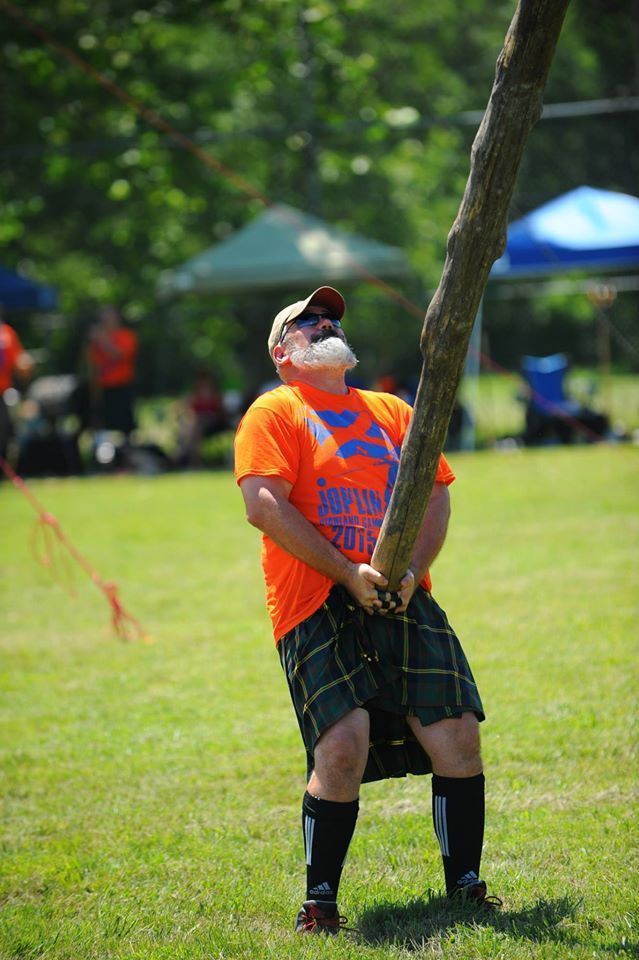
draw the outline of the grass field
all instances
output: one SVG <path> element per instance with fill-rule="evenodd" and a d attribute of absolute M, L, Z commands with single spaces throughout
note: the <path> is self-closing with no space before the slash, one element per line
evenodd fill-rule
<path fill-rule="evenodd" d="M 639 891 L 637 775 L 637 607 L 639 454 L 635 447 L 619 446 L 454 455 L 453 519 L 447 545 L 434 570 L 435 593 L 463 639 L 489 714 L 483 729 L 488 811 L 483 873 L 506 904 L 500 913 L 477 920 L 442 900 L 439 855 L 430 820 L 430 779 L 413 778 L 364 786 L 359 823 L 343 879 L 340 908 L 363 933 L 360 941 L 297 939 L 290 929 L 304 892 L 300 806 L 304 782 L 303 750 L 264 612 L 257 533 L 244 522 L 240 498 L 228 472 L 34 482 L 31 488 L 104 577 L 118 580 L 123 602 L 155 638 L 152 644 L 118 642 L 109 632 L 107 604 L 79 569 L 73 598 L 30 554 L 31 508 L 7 483 L 0 484 L 2 635 L 0 957 L 57 960 L 209 960 L 330 956 L 342 958 L 457 958 L 467 960 L 637 956 Z"/>

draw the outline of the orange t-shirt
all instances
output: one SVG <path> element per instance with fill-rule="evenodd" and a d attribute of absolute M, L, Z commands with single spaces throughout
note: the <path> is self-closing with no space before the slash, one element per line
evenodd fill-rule
<path fill-rule="evenodd" d="M 334 395 L 295 381 L 260 396 L 249 408 L 238 427 L 235 442 L 235 474 L 238 485 L 246 476 L 280 477 L 292 484 L 289 502 L 344 554 L 355 563 L 370 561 L 397 475 L 401 447 L 413 409 L 397 396 L 350 388 L 347 394 Z M 262 562 L 266 583 L 267 607 L 272 620 L 276 641 L 320 607 L 333 585 L 333 581 L 283 550 L 265 534 L 262 539 Z M 435 482 L 451 484 L 455 476 L 442 455 Z M 429 575 L 422 582 L 430 590 Z"/>
<path fill-rule="evenodd" d="M 18 335 L 14 329 L 4 322 L 0 321 L 0 394 L 11 387 L 13 380 L 13 374 L 19 358 L 23 352 L 23 349 Z"/>
<path fill-rule="evenodd" d="M 134 364 L 138 346 L 138 338 L 132 329 L 122 327 L 108 332 L 109 340 L 119 355 L 115 356 L 101 347 L 99 343 L 90 343 L 89 348 L 89 358 L 96 375 L 99 384 L 104 387 L 110 387 L 123 386 L 132 382 L 135 374 Z"/>

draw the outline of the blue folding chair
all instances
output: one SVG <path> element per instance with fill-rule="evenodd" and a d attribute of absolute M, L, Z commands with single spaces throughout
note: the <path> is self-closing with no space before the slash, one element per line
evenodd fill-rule
<path fill-rule="evenodd" d="M 570 443 L 577 438 L 588 440 L 602 439 L 610 428 L 607 416 L 585 408 L 566 395 L 564 383 L 569 364 L 565 354 L 558 353 L 545 357 L 523 356 L 521 364 L 522 375 L 529 389 L 526 411 L 526 427 L 523 440 L 526 445 L 536 445 L 546 443 Z"/>

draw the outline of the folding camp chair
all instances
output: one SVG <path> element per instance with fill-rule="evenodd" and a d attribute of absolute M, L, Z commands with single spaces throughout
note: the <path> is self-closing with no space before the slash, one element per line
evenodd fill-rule
<path fill-rule="evenodd" d="M 543 357 L 523 356 L 521 365 L 522 373 L 528 387 L 526 414 L 526 427 L 523 439 L 526 445 L 536 445 L 555 442 L 567 444 L 579 439 L 591 442 L 605 437 L 609 430 L 609 420 L 605 415 L 589 409 L 572 400 L 566 395 L 564 381 L 569 366 L 567 357 L 561 353 Z"/>

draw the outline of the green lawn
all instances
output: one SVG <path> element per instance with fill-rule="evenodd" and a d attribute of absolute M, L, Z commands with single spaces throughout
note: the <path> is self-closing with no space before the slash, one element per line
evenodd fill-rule
<path fill-rule="evenodd" d="M 123 602 L 153 636 L 155 643 L 121 643 L 111 636 L 105 599 L 79 568 L 73 598 L 30 555 L 31 507 L 6 483 L 0 484 L 2 651 L 0 958 L 185 960 L 276 957 L 453 958 L 467 960 L 636 956 L 638 947 L 637 692 L 638 451 L 628 445 L 454 455 L 453 518 L 448 543 L 434 570 L 435 592 L 464 641 L 488 711 L 483 729 L 488 808 L 484 874 L 506 905 L 500 913 L 477 921 L 441 899 L 441 868 L 430 820 L 430 783 L 423 777 L 364 786 L 361 813 L 342 884 L 341 909 L 364 934 L 361 942 L 294 938 L 290 927 L 304 893 L 300 807 L 304 781 L 304 754 L 264 611 L 257 533 L 245 523 L 239 495 L 228 472 L 142 478 L 123 477 L 34 482 L 31 488 L 104 577 L 118 580 Z"/>

